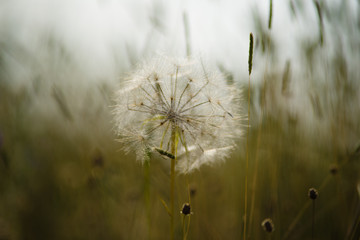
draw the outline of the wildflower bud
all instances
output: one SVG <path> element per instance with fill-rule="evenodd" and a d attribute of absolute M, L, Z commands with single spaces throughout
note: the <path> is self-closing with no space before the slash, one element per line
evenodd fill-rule
<path fill-rule="evenodd" d="M 318 191 L 314 188 L 310 188 L 308 194 L 309 198 L 313 200 L 315 200 L 318 196 Z"/>
<path fill-rule="evenodd" d="M 274 225 L 271 219 L 269 218 L 268 218 L 264 220 L 263 221 L 261 224 L 262 228 L 263 226 L 264 231 L 268 232 L 269 233 L 273 232 L 275 230 Z"/>
<path fill-rule="evenodd" d="M 336 175 L 338 172 L 338 165 L 334 164 L 332 164 L 331 166 L 330 164 L 329 170 L 332 175 Z"/>
<path fill-rule="evenodd" d="M 184 203 L 182 208 L 181 213 L 186 216 L 187 215 L 191 214 L 191 208 L 189 203 Z"/>

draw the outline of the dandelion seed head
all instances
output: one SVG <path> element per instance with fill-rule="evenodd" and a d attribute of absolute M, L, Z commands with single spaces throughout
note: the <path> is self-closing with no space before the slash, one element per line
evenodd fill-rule
<path fill-rule="evenodd" d="M 147 63 L 140 65 L 134 73 L 130 75 L 116 95 L 116 104 L 114 111 L 116 126 L 116 132 L 129 153 L 133 149 L 138 149 L 140 144 L 160 149 L 166 152 L 171 152 L 171 142 L 175 141 L 177 158 L 177 170 L 182 173 L 188 173 L 204 164 L 211 164 L 228 156 L 232 149 L 234 139 L 241 135 L 239 108 L 240 91 L 236 88 L 227 84 L 223 75 L 216 71 L 210 71 L 203 62 L 192 59 L 174 59 L 163 57 L 157 57 Z M 146 141 L 139 141 L 139 136 L 143 136 Z"/>

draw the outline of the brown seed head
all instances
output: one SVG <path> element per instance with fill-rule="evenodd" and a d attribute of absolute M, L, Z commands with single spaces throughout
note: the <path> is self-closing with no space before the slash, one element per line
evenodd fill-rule
<path fill-rule="evenodd" d="M 191 214 L 191 208 L 189 203 L 184 203 L 182 208 L 181 213 L 186 216 L 187 215 Z"/>
<path fill-rule="evenodd" d="M 318 191 L 314 188 L 310 188 L 308 194 L 309 198 L 313 200 L 315 200 L 318 196 Z"/>
<path fill-rule="evenodd" d="M 271 219 L 269 218 L 268 218 L 264 220 L 263 221 L 261 224 L 262 228 L 263 226 L 264 231 L 268 232 L 269 233 L 273 232 L 275 230 L 274 225 Z"/>

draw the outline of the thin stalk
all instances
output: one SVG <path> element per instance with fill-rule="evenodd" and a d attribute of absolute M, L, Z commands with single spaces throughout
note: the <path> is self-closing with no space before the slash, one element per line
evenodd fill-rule
<path fill-rule="evenodd" d="M 265 69 L 264 78 L 264 84 L 262 97 L 261 102 L 261 112 L 259 126 L 258 130 L 256 147 L 255 152 L 255 162 L 253 178 L 252 184 L 252 188 L 251 205 L 250 209 L 249 226 L 250 231 L 251 231 L 253 223 L 255 205 L 256 193 L 257 178 L 258 172 L 259 158 L 259 154 L 258 149 L 260 148 L 263 128 L 263 119 L 266 113 L 266 101 L 267 79 L 268 68 L 271 40 L 271 28 L 272 8 L 272 1 L 270 1 L 271 12 L 271 19 L 269 15 L 269 34 L 267 50 Z"/>
<path fill-rule="evenodd" d="M 301 218 L 305 211 L 305 210 L 309 208 L 311 204 L 311 202 L 307 201 L 303 206 L 301 210 L 298 213 L 293 221 L 292 221 L 284 235 L 282 239 L 287 239 L 287 238 L 294 228 Z M 319 190 L 322 190 L 328 184 L 331 177 L 329 174 L 327 177 L 325 177 L 323 181 L 320 185 Z"/>
<path fill-rule="evenodd" d="M 244 202 L 245 200 L 244 207 L 244 227 L 243 236 L 244 240 L 246 239 L 247 220 L 247 196 L 248 188 L 247 190 L 248 184 L 248 175 L 249 149 L 249 140 L 250 122 L 250 76 L 249 74 L 249 78 L 248 97 L 248 128 L 247 132 L 246 151 L 246 160 L 245 179 L 245 197 Z"/>
<path fill-rule="evenodd" d="M 187 236 L 189 232 L 190 225 L 191 215 L 189 215 L 188 218 L 187 228 L 185 233 L 184 240 L 188 239 L 187 238 Z"/>
<path fill-rule="evenodd" d="M 151 233 L 151 217 L 150 194 L 150 163 L 151 153 L 150 149 L 146 149 L 145 151 L 144 162 L 144 198 L 146 210 L 147 219 L 148 231 L 148 239 L 150 239 Z"/>
<path fill-rule="evenodd" d="M 248 188 L 248 173 L 249 153 L 249 142 L 250 122 L 250 99 L 251 101 L 250 95 L 250 91 L 251 87 L 250 83 L 250 79 L 252 68 L 253 47 L 253 35 L 254 34 L 250 33 L 249 40 L 249 53 L 248 68 L 249 72 L 248 91 L 248 126 L 247 130 L 246 149 L 246 161 L 245 182 L 245 189 L 244 218 L 244 230 L 243 234 L 244 240 L 246 239 L 247 219 L 247 201 L 248 197 L 247 195 L 248 191 L 247 186 Z"/>
<path fill-rule="evenodd" d="M 175 167 L 177 155 L 176 152 L 176 130 L 173 125 L 172 127 L 173 127 L 171 135 L 171 155 L 172 153 L 175 157 L 176 158 L 171 159 L 171 170 L 170 174 L 171 182 L 170 201 L 170 235 L 171 233 L 170 239 L 174 240 L 174 202 L 175 174 Z"/>
<path fill-rule="evenodd" d="M 171 159 L 171 184 L 170 201 L 170 210 L 171 216 L 170 214 L 171 221 L 170 223 L 171 239 L 174 239 L 174 195 L 175 177 L 175 159 Z"/>
<path fill-rule="evenodd" d="M 191 216 L 191 212 L 188 216 L 188 220 L 186 230 L 185 227 L 185 217 L 186 217 L 184 214 L 183 223 L 183 240 L 186 240 L 187 238 L 187 236 L 189 231 Z M 191 202 L 190 189 L 188 177 L 186 174 L 186 181 L 188 193 L 188 202 L 190 205 L 191 207 Z"/>
<path fill-rule="evenodd" d="M 191 214 L 187 215 L 183 215 L 183 223 L 182 221 L 183 229 L 183 240 L 186 240 L 188 235 L 190 224 L 190 220 Z M 185 225 L 186 220 L 186 217 L 188 217 L 187 225 L 186 223 Z"/>
<path fill-rule="evenodd" d="M 183 240 L 186 240 L 185 227 L 185 217 L 187 216 L 183 215 L 182 228 L 183 226 Z"/>
<path fill-rule="evenodd" d="M 314 231 L 315 217 L 315 200 L 313 200 L 313 204 L 312 215 L 312 238 L 310 239 L 314 239 Z"/>

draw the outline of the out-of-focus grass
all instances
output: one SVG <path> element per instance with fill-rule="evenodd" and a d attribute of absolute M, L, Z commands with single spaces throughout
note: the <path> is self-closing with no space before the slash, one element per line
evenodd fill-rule
<path fill-rule="evenodd" d="M 143 197 L 143 167 L 131 156 L 125 156 L 120 152 L 111 130 L 111 114 L 97 115 L 70 121 L 60 110 L 56 117 L 38 117 L 31 114 L 26 92 L 15 93 L 3 86 L 1 92 L 0 124 L 2 141 L 1 150 L 1 234 L 12 239 L 147 239 L 146 209 Z M 356 191 L 359 167 L 359 152 L 355 149 L 351 152 L 333 154 L 336 147 L 324 144 L 315 137 L 302 136 L 296 128 L 296 121 L 289 119 L 290 123 L 286 123 L 268 114 L 263 121 L 260 149 L 256 149 L 257 133 L 256 127 L 251 127 L 250 138 L 250 160 L 254 158 L 255 153 L 259 154 L 258 182 L 255 189 L 251 189 L 251 180 L 249 186 L 249 192 L 256 191 L 255 209 L 252 227 L 248 232 L 251 239 L 262 239 L 266 237 L 260 225 L 264 218 L 271 217 L 275 224 L 274 239 L 282 239 L 301 208 L 308 202 L 307 192 L 310 187 L 318 188 L 320 195 L 316 203 L 316 236 L 320 239 L 340 239 L 344 238 L 355 220 L 354 212 L 359 202 L 359 197 Z M 205 167 L 189 176 L 191 189 L 195 192 L 192 198 L 193 215 L 189 235 L 189 239 L 235 239 L 241 237 L 243 221 L 244 151 L 244 144 L 240 142 L 238 151 L 224 164 L 212 167 Z M 151 239 L 166 239 L 168 235 L 168 217 L 160 202 L 160 197 L 168 202 L 169 180 L 169 167 L 161 163 L 162 159 L 154 158 L 151 164 L 150 172 L 151 186 L 150 191 Z M 305 239 L 311 236 L 311 208 L 307 208 L 289 235 L 289 239 Z M 179 210 L 183 202 L 187 202 L 185 176 L 179 176 L 178 180 L 176 205 Z M 329 168 L 332 163 L 337 163 L 339 170 L 335 176 L 330 174 Z M 180 212 L 176 222 L 176 234 L 181 237 Z M 253 177 L 254 161 L 250 161 L 249 180 Z M 320 188 L 326 178 L 326 185 Z M 80 128 L 78 124 L 87 125 Z"/>
<path fill-rule="evenodd" d="M 54 81 L 70 78 L 74 81 L 81 77 L 67 55 L 55 45 L 48 46 L 51 57 L 49 67 L 42 69 L 35 65 L 35 73 L 24 86 L 13 87 L 4 52 L 0 53 L 0 239 L 149 239 L 164 239 L 168 239 L 169 219 L 160 199 L 169 202 L 167 198 L 170 189 L 169 162 L 156 156 L 152 158 L 150 168 L 150 232 L 148 228 L 146 203 L 144 199 L 144 169 L 135 159 L 134 155 L 124 156 L 112 132 L 111 99 L 114 87 L 107 83 L 98 85 L 93 83 L 78 92 L 69 81 Z M 315 239 L 359 239 L 360 202 L 359 197 L 360 144 L 359 105 L 359 70 L 355 67 L 359 60 L 359 45 L 352 25 L 342 31 L 349 33 L 345 39 L 329 39 L 325 28 L 322 46 L 317 38 L 299 40 L 302 58 L 289 60 L 284 66 L 277 66 L 276 61 L 279 51 L 283 51 L 273 39 L 269 45 L 271 35 L 257 18 L 257 27 L 254 33 L 259 45 L 255 50 L 255 59 L 268 57 L 268 70 L 256 69 L 260 64 L 254 64 L 252 79 L 257 77 L 266 78 L 268 84 L 260 83 L 251 88 L 251 106 L 249 156 L 249 207 L 255 190 L 254 210 L 252 222 L 247 224 L 248 239 L 265 239 L 267 234 L 260 226 L 263 219 L 270 217 L 276 225 L 270 239 L 311 239 L 312 208 L 307 193 L 310 186 L 318 189 L 320 197 L 316 200 Z M 236 150 L 224 164 L 202 168 L 188 176 L 192 195 L 191 199 L 192 211 L 189 239 L 242 239 L 244 220 L 245 140 L 240 139 Z M 182 236 L 180 209 L 183 203 L 188 201 L 186 177 L 181 175 L 177 177 L 175 231 L 177 240 Z M 334 26 L 334 32 L 349 21 L 339 10 L 328 8 L 321 8 L 325 10 L 324 18 L 327 24 Z M 292 7 L 300 19 L 300 1 L 292 1 Z M 253 189 L 256 156 L 259 160 L 258 167 L 257 183 Z M 265 115 L 260 114 L 262 97 L 265 101 Z M 334 165 L 338 170 L 335 175 L 329 171 Z M 1 44 L 7 50 L 20 49 Z M 18 57 L 27 55 L 17 52 Z M 330 52 L 325 48 L 332 46 Z M 26 57 L 25 64 L 30 64 Z"/>

